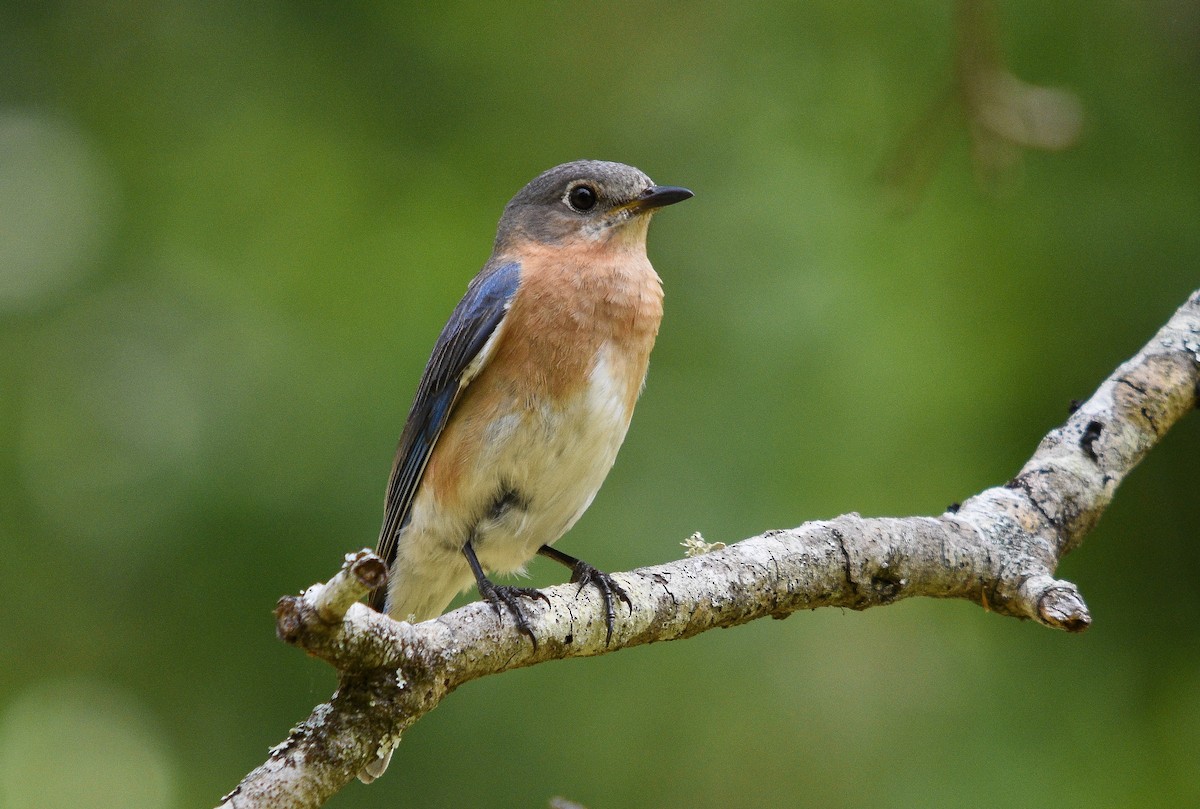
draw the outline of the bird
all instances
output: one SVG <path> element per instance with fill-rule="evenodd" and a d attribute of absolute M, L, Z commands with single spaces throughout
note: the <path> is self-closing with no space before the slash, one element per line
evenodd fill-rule
<path fill-rule="evenodd" d="M 490 256 L 441 330 L 423 373 L 400 438 L 387 487 L 377 553 L 389 567 L 387 583 L 370 594 L 370 606 L 399 620 L 424 621 L 440 615 L 458 593 L 474 585 L 500 618 L 509 613 L 517 629 L 538 646 L 521 603 L 547 598 L 537 589 L 493 583 L 488 573 L 519 573 L 538 554 L 571 568 L 571 581 L 598 588 L 606 611 L 606 644 L 611 641 L 618 599 L 633 610 L 628 594 L 610 575 L 552 546 L 584 514 L 613 465 L 645 381 L 649 358 L 663 315 L 663 287 L 646 254 L 647 229 L 653 212 L 694 196 L 687 188 L 657 185 L 641 170 L 614 161 L 580 160 L 550 168 L 525 185 L 504 208 Z M 390 752 L 368 765 L 359 778 L 368 782 L 385 770 Z"/>

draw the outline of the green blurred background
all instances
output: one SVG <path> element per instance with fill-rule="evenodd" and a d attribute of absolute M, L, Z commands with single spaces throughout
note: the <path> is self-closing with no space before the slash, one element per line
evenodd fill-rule
<path fill-rule="evenodd" d="M 950 3 L 850 3 L 426 4 L 375 2 L 4 2 L 0 2 L 0 807 L 161 807 L 210 806 L 335 687 L 333 671 L 276 641 L 270 612 L 277 598 L 332 574 L 344 552 L 374 543 L 393 446 L 435 334 L 489 249 L 502 204 L 538 171 L 579 156 L 621 160 L 698 196 L 656 217 L 649 252 L 665 282 L 667 311 L 646 391 L 616 468 L 590 511 L 560 546 L 612 571 L 671 560 L 692 531 L 723 542 L 852 510 L 869 515 L 929 514 L 1013 475 L 1043 435 L 1154 332 L 1200 281 L 1200 11 L 1194 2 L 1007 2 L 997 10 L 1009 66 L 1026 81 L 1074 90 L 1086 114 L 1081 142 L 1066 153 L 1028 153 L 997 195 L 980 193 L 965 129 L 952 123 L 938 167 L 899 217 L 876 176 L 927 108 L 950 85 L 955 44 Z M 542 807 L 553 794 L 602 807 L 1182 806 L 1200 804 L 1199 418 L 1184 421 L 1126 483 L 1100 527 L 1062 567 L 1087 596 L 1096 624 L 1078 638 L 988 614 L 971 603 L 915 601 L 865 613 L 820 611 L 595 659 L 541 666 L 466 686 L 408 733 L 386 778 L 370 788 L 352 783 L 330 806 Z M 539 559 L 530 570 L 537 585 L 562 581 L 562 569 Z"/>

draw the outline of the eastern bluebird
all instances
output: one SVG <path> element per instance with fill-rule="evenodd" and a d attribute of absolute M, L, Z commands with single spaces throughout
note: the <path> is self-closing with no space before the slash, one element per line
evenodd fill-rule
<path fill-rule="evenodd" d="M 628 595 L 612 578 L 584 562 L 551 547 L 583 514 L 609 471 L 627 431 L 662 316 L 662 284 L 645 254 L 648 223 L 654 210 L 693 197 L 688 189 L 656 185 L 640 170 L 614 162 L 578 161 L 554 167 L 535 178 L 508 203 L 500 220 L 492 255 L 471 283 L 436 342 L 401 435 L 387 490 L 378 553 L 389 565 L 389 585 L 372 593 L 370 605 L 399 619 L 427 620 L 440 614 L 456 594 L 474 583 L 502 617 L 502 606 L 537 646 L 518 599 L 546 598 L 536 589 L 493 584 L 485 572 L 518 573 L 538 553 L 572 569 L 572 582 L 597 586 L 605 602 L 608 642 L 614 625 L 614 596 L 630 604 Z M 389 752 L 367 766 L 359 777 L 367 783 L 384 772 Z"/>
<path fill-rule="evenodd" d="M 535 640 L 516 599 L 544 597 L 534 589 L 494 585 L 484 572 L 517 573 L 538 553 L 573 569 L 573 581 L 595 584 L 603 594 L 611 638 L 614 595 L 629 600 L 612 578 L 550 546 L 581 517 L 609 471 L 628 428 L 662 316 L 662 284 L 646 256 L 646 236 L 651 212 L 693 196 L 687 189 L 656 185 L 641 171 L 617 162 L 578 161 L 558 166 L 536 177 L 508 203 L 500 220 L 492 256 L 469 285 L 434 346 L 404 428 L 388 484 L 378 552 L 390 568 L 388 587 L 372 594 L 371 605 L 399 619 L 427 620 L 440 614 L 456 594 L 473 583 L 498 612 L 507 607 L 520 630 Z"/>

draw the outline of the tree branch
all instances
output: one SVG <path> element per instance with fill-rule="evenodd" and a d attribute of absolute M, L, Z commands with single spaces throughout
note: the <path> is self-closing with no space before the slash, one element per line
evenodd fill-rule
<path fill-rule="evenodd" d="M 1058 563 L 1093 528 L 1122 480 L 1178 419 L 1197 406 L 1200 395 L 1200 289 L 1137 355 L 1119 367 L 1063 425 L 1049 433 L 1017 476 L 936 517 L 866 518 L 853 514 L 769 532 L 709 553 L 616 575 L 634 603 L 631 614 L 620 616 L 610 645 L 606 646 L 603 605 L 597 593 L 568 584 L 544 590 L 551 604 L 528 604 L 529 623 L 539 639 L 537 650 L 508 621 L 501 623 L 489 605 L 477 602 L 418 626 L 394 621 L 356 601 L 379 581 L 381 562 L 366 550 L 348 557 L 343 570 L 328 583 L 281 600 L 276 612 L 279 637 L 338 668 L 342 680 L 331 700 L 318 706 L 223 802 L 222 807 L 317 807 L 349 782 L 367 762 L 396 743 L 404 731 L 459 686 L 477 678 L 554 659 L 597 655 L 651 642 L 686 638 L 716 627 L 730 627 L 767 616 L 783 618 L 798 610 L 832 606 L 861 610 L 914 596 L 969 599 L 992 611 L 1071 631 L 1084 631 L 1092 620 L 1075 584 L 1053 578 Z"/>

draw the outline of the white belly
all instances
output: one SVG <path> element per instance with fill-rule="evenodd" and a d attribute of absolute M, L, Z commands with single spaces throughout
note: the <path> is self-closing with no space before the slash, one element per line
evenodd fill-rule
<path fill-rule="evenodd" d="M 589 505 L 612 466 L 631 419 L 625 403 L 633 399 L 624 375 L 614 374 L 607 345 L 600 352 L 584 393 L 563 406 L 542 402 L 512 412 L 491 424 L 478 464 L 462 473 L 460 505 L 452 511 L 439 506 L 426 488 L 419 489 L 413 505 L 410 523 L 400 534 L 390 587 L 389 611 L 394 617 L 424 620 L 441 613 L 456 593 L 475 583 L 462 554 L 462 546 L 470 539 L 484 568 L 490 572 L 509 573 L 521 571 L 542 545 L 554 543 L 576 522 Z M 510 502 L 498 508 L 498 494 L 511 491 Z"/>

